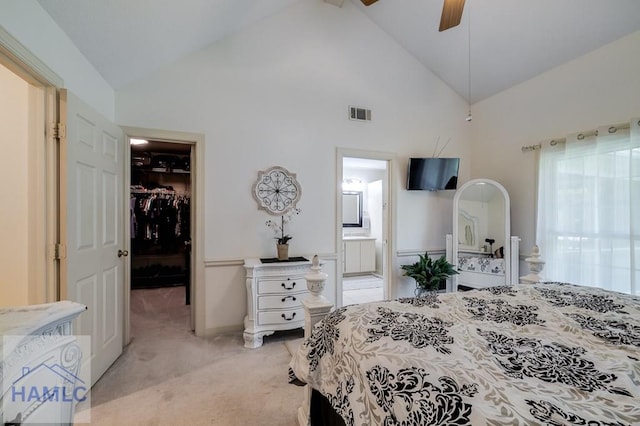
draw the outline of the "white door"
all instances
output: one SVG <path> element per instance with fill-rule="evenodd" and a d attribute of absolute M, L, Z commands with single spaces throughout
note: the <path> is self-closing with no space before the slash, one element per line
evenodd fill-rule
<path fill-rule="evenodd" d="M 61 226 L 67 226 L 61 233 L 66 239 L 67 257 L 65 267 L 61 268 L 61 298 L 85 304 L 88 308 L 78 319 L 74 326 L 75 335 L 91 335 L 91 372 L 87 371 L 87 364 L 83 362 L 82 379 L 91 381 L 91 387 L 123 351 L 123 302 L 124 258 L 119 250 L 124 250 L 123 238 L 124 232 L 123 178 L 124 174 L 124 136 L 121 129 L 98 114 L 72 94 L 63 90 L 60 94 L 60 113 L 63 124 L 66 114 L 66 141 L 61 137 L 61 189 L 67 191 L 62 196 Z"/>

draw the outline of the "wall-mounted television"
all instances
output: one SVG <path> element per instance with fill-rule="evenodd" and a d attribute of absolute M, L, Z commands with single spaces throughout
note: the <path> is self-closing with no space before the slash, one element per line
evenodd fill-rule
<path fill-rule="evenodd" d="M 425 190 L 429 191 L 448 190 L 453 190 L 457 189 L 457 184 L 460 158 L 410 158 L 407 170 L 407 190 Z"/>

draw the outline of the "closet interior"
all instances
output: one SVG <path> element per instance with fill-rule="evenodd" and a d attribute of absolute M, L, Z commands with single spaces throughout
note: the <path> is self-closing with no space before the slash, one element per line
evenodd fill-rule
<path fill-rule="evenodd" d="M 131 183 L 130 198 L 131 220 L 131 289 L 185 286 L 185 302 L 190 305 L 190 262 L 191 236 L 190 232 L 191 144 L 150 141 L 141 141 L 137 144 L 131 144 Z"/>

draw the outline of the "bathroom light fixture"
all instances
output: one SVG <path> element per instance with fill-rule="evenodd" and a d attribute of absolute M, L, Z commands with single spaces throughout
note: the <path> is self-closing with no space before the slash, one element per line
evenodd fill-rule
<path fill-rule="evenodd" d="M 143 139 L 130 138 L 130 145 L 141 145 L 148 144 L 148 141 Z"/>
<path fill-rule="evenodd" d="M 362 180 L 358 178 L 344 178 L 343 181 L 342 185 L 342 189 L 345 191 L 363 191 L 364 187 L 364 184 Z"/>

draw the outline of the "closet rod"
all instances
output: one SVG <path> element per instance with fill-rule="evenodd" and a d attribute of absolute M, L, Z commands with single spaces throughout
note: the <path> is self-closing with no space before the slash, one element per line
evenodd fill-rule
<path fill-rule="evenodd" d="M 132 190 L 129 192 L 133 195 L 164 195 L 182 197 L 190 197 L 190 192 L 180 192 L 172 190 Z"/>

